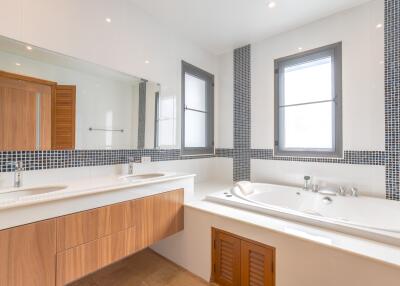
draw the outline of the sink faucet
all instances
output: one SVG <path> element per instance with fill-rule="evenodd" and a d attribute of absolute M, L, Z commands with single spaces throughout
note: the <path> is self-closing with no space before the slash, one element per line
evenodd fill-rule
<path fill-rule="evenodd" d="M 11 164 L 14 168 L 14 187 L 17 188 L 22 187 L 22 173 L 24 170 L 23 162 L 21 161 L 17 161 L 9 163 L 10 166 Z"/>
<path fill-rule="evenodd" d="M 309 176 L 304 176 L 304 181 L 303 190 L 308 191 L 311 189 L 311 177 Z"/>
<path fill-rule="evenodd" d="M 135 159 L 134 157 L 128 157 L 128 175 L 133 175 L 133 171 L 134 167 Z"/>

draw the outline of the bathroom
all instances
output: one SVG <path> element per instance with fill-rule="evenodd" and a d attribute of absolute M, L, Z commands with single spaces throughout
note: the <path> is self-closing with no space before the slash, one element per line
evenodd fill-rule
<path fill-rule="evenodd" d="M 252 0 L 184 0 L 95 0 L 65 0 L 47 1 L 1 0 L 0 35 L 0 286 L 125 285 L 315 286 L 398 286 L 400 279 L 400 116 L 400 0 Z"/>

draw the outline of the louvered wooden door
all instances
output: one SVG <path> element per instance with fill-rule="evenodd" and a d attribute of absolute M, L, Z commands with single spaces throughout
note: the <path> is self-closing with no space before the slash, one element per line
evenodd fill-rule
<path fill-rule="evenodd" d="M 240 286 L 240 269 L 241 265 L 240 258 L 240 239 L 219 231 L 215 230 L 214 235 L 214 250 L 213 254 L 214 258 L 213 265 L 214 269 L 214 282 L 215 282 L 222 286 Z"/>
<path fill-rule="evenodd" d="M 241 286 L 273 286 L 273 250 L 267 247 L 261 246 L 257 244 L 246 241 L 241 241 Z"/>
<path fill-rule="evenodd" d="M 75 124 L 76 102 L 76 86 L 61 85 L 57 85 L 55 91 L 53 98 L 52 109 L 53 110 L 52 117 L 52 150 L 75 149 Z"/>
<path fill-rule="evenodd" d="M 213 244 L 212 260 L 213 265 L 212 278 L 211 280 L 221 286 L 274 286 L 275 282 L 274 271 L 275 249 L 273 248 L 224 231 L 212 228 Z"/>

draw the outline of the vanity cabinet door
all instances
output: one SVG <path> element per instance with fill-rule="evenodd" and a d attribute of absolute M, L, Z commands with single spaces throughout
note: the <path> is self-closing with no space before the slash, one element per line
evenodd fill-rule
<path fill-rule="evenodd" d="M 131 216 L 131 206 L 130 202 L 126 202 L 117 204 L 81 212 L 57 218 L 57 251 L 59 252 L 81 244 L 86 243 L 131 227 L 133 224 Z"/>
<path fill-rule="evenodd" d="M 132 202 L 133 218 L 137 230 L 136 235 L 137 235 L 136 240 L 138 249 L 143 249 L 179 231 L 183 230 L 184 226 L 184 214 L 183 212 L 184 190 L 180 189 L 136 200 Z"/>
<path fill-rule="evenodd" d="M 53 219 L 0 231 L 0 286 L 55 286 L 56 244 L 56 227 L 55 220 Z"/>
<path fill-rule="evenodd" d="M 57 286 L 61 286 L 71 282 L 123 258 L 135 252 L 136 251 L 135 236 L 135 226 L 127 229 L 101 238 L 72 248 L 57 254 Z"/>

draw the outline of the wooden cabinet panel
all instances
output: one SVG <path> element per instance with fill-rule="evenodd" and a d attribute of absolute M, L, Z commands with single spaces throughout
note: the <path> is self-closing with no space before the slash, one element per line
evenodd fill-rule
<path fill-rule="evenodd" d="M 275 280 L 274 272 L 275 252 L 274 248 L 235 235 L 214 228 L 212 230 L 213 242 L 212 261 L 213 265 L 212 280 L 222 286 L 230 286 L 234 285 L 247 286 L 274 286 Z"/>
<path fill-rule="evenodd" d="M 51 150 L 51 105 L 52 83 L 39 80 L 14 74 L 2 72 L 0 70 L 0 150 L 4 151 L 27 150 Z M 40 113 L 39 118 L 36 113 Z"/>
<path fill-rule="evenodd" d="M 240 245 L 240 239 L 235 237 L 219 231 L 215 231 L 214 233 L 213 270 L 213 280 L 217 283 L 222 286 L 240 286 Z"/>
<path fill-rule="evenodd" d="M 52 108 L 52 149 L 56 150 L 75 149 L 75 127 L 76 105 L 76 86 L 66 85 L 57 85 L 55 89 L 55 93 L 53 97 Z"/>
<path fill-rule="evenodd" d="M 130 202 L 126 202 L 117 204 L 86 211 L 73 214 L 57 218 L 57 251 L 59 252 L 64 250 L 102 237 L 128 228 L 133 225 L 132 217 L 131 204 Z"/>
<path fill-rule="evenodd" d="M 154 201 L 153 197 L 148 197 L 132 201 L 133 219 L 135 223 L 136 229 L 136 239 L 137 247 L 139 250 L 147 247 L 155 242 L 154 234 L 152 230 L 153 228 L 153 224 L 155 220 L 154 215 Z"/>
<path fill-rule="evenodd" d="M 55 284 L 56 246 L 56 241 L 55 220 L 49 220 L 0 231 L 0 286 L 52 286 Z"/>
<path fill-rule="evenodd" d="M 242 286 L 273 286 L 274 277 L 273 268 L 273 261 L 274 253 L 272 249 L 270 248 L 246 241 L 241 241 L 241 276 Z"/>
<path fill-rule="evenodd" d="M 64 285 L 99 269 L 106 266 L 131 254 L 136 251 L 135 236 L 135 226 L 127 229 L 73 248 L 71 248 L 57 255 L 57 285 L 59 286 Z"/>
<path fill-rule="evenodd" d="M 133 215 L 133 219 L 137 228 L 137 241 L 138 249 L 143 249 L 162 239 L 182 230 L 184 226 L 184 220 L 183 207 L 184 193 L 183 188 L 179 190 L 173 191 L 160 194 L 133 201 L 132 203 Z"/>

